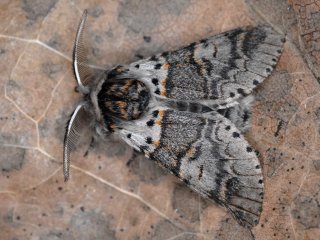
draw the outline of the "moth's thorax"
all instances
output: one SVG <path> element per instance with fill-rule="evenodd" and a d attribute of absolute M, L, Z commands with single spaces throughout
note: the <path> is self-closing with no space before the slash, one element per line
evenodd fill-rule
<path fill-rule="evenodd" d="M 133 120 L 138 119 L 142 115 L 149 103 L 150 98 L 150 94 L 148 88 L 141 82 L 137 80 L 133 79 L 126 79 L 114 81 L 108 79 L 104 81 L 98 94 L 98 105 L 101 111 L 102 116 L 106 121 L 113 117 L 124 120 Z"/>

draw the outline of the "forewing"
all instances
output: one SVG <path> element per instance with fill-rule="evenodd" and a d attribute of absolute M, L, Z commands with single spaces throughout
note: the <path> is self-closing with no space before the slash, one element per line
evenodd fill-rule
<path fill-rule="evenodd" d="M 145 155 L 156 162 L 161 166 L 167 169 L 183 181 L 191 188 L 199 193 L 204 197 L 212 199 L 228 208 L 238 221 L 240 223 L 245 226 L 250 227 L 257 224 L 262 209 L 263 181 L 260 164 L 253 150 L 240 133 L 230 121 L 218 114 L 213 114 L 207 117 L 202 115 L 188 112 L 182 112 L 164 108 L 154 108 L 141 119 L 123 124 L 119 131 L 120 135 L 128 144 L 145 153 Z"/>
<path fill-rule="evenodd" d="M 111 72 L 114 77 L 119 78 L 133 77 L 146 83 L 157 97 L 194 101 L 201 101 L 207 105 L 214 104 L 227 104 L 232 102 L 236 99 L 249 93 L 270 74 L 273 68 L 277 62 L 282 50 L 285 39 L 271 28 L 266 26 L 258 26 L 256 27 L 240 28 L 205 39 L 181 49 L 174 51 L 166 52 L 150 58 L 133 63 L 128 66 L 118 68 Z"/>

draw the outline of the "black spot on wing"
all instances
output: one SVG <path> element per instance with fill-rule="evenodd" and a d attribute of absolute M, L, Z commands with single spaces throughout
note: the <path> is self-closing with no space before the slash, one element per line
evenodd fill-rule
<path fill-rule="evenodd" d="M 155 86 L 159 85 L 159 80 L 157 78 L 153 78 L 152 81 L 152 82 Z"/>
<path fill-rule="evenodd" d="M 203 48 L 207 48 L 208 46 L 208 39 L 204 39 L 200 40 L 201 45 L 202 43 Z"/>
<path fill-rule="evenodd" d="M 233 132 L 232 135 L 234 138 L 239 138 L 240 136 L 241 135 L 237 132 Z"/>
<path fill-rule="evenodd" d="M 251 115 L 250 110 L 249 112 L 246 108 L 246 110 L 244 110 L 242 118 L 244 123 L 245 123 L 249 120 Z"/>
<path fill-rule="evenodd" d="M 169 55 L 169 52 L 164 52 L 160 55 L 165 58 Z"/>
<path fill-rule="evenodd" d="M 253 80 L 253 85 L 258 85 L 259 83 L 259 81 L 255 80 Z"/>
<path fill-rule="evenodd" d="M 245 96 L 246 95 L 243 89 L 242 88 L 238 88 L 237 91 L 237 92 L 243 96 Z"/>
<path fill-rule="evenodd" d="M 154 55 L 149 59 L 152 61 L 158 61 L 159 59 Z"/>
<path fill-rule="evenodd" d="M 202 165 L 200 165 L 198 177 L 198 180 L 201 180 L 203 174 L 203 170 L 204 166 Z"/>
<path fill-rule="evenodd" d="M 152 120 L 147 121 L 146 125 L 150 127 L 152 127 L 154 124 L 154 120 L 150 119 Z"/>
<path fill-rule="evenodd" d="M 151 137 L 147 137 L 146 140 L 147 145 L 148 144 L 152 144 L 152 142 L 153 142 Z"/>
<path fill-rule="evenodd" d="M 161 68 L 162 64 L 159 63 L 155 65 L 154 68 L 154 69 L 159 70 Z"/>
<path fill-rule="evenodd" d="M 158 117 L 159 112 L 160 111 L 156 110 L 152 112 L 153 117 L 156 118 Z"/>

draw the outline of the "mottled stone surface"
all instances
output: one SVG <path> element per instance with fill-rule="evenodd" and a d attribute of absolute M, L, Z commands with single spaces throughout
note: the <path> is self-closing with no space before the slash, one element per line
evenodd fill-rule
<path fill-rule="evenodd" d="M 300 42 L 300 47 L 309 66 L 320 82 L 320 0 L 289 0 L 290 4 L 294 10 L 299 24 L 299 33 L 301 41 Z"/>
<path fill-rule="evenodd" d="M 275 239 L 315 239 L 319 236 L 320 168 L 320 87 L 317 80 L 319 76 L 319 20 L 319 1 L 237 0 L 175 0 L 109 1 L 97 0 L 87 1 L 81 0 L 17 1 L 1 0 L 0 5 L 0 218 L 1 239 L 158 239 L 193 240 L 216 239 Z M 259 151 L 265 179 L 265 189 L 263 210 L 260 222 L 252 231 L 243 228 L 221 207 L 207 200 L 202 199 L 172 176 L 141 155 L 135 153 L 125 144 L 114 139 L 97 142 L 90 148 L 90 134 L 83 140 L 77 152 L 72 155 L 71 180 L 64 184 L 61 167 L 63 139 L 66 122 L 81 96 L 74 91 L 75 83 L 71 65 L 73 41 L 81 14 L 85 8 L 89 13 L 88 30 L 90 45 L 90 62 L 101 67 L 108 67 L 118 64 L 123 64 L 167 50 L 171 50 L 208 36 L 237 27 L 252 24 L 270 24 L 278 31 L 286 34 L 287 42 L 276 70 L 255 92 L 256 98 L 253 108 L 252 127 L 246 136 L 252 145 Z"/>
<path fill-rule="evenodd" d="M 302 54 L 301 55 L 307 63 L 311 71 L 316 77 L 319 83 L 320 81 L 320 0 L 290 0 L 286 1 L 270 0 L 245 0 L 256 15 L 260 18 L 285 32 L 292 42 L 298 47 Z"/>

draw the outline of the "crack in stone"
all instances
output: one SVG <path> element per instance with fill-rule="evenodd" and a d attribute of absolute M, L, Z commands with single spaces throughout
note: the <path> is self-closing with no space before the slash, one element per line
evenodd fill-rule
<path fill-rule="evenodd" d="M 28 39 L 19 37 L 11 36 L 0 34 L 0 38 L 10 39 L 15 40 L 21 41 L 29 43 L 37 44 L 49 50 L 50 51 L 55 53 L 64 58 L 70 62 L 72 62 L 72 59 L 66 55 L 61 52 L 60 52 L 46 44 L 37 39 L 36 40 L 32 39 Z"/>
<path fill-rule="evenodd" d="M 54 95 L 57 89 L 63 80 L 65 76 L 65 75 L 62 77 L 61 78 L 54 87 L 52 91 L 51 92 L 51 97 L 48 104 L 47 105 L 43 112 L 40 116 L 36 121 L 38 123 L 44 118 L 48 111 L 53 101 Z"/>
<path fill-rule="evenodd" d="M 47 182 L 55 175 L 61 170 L 61 167 L 57 167 L 57 169 L 51 174 L 45 178 L 41 180 L 35 185 L 22 189 L 19 190 L 22 191 L 26 191 L 30 190 L 34 188 L 36 188 L 43 184 Z"/>

